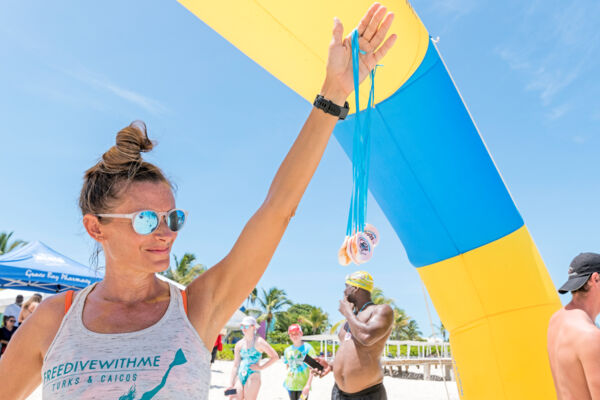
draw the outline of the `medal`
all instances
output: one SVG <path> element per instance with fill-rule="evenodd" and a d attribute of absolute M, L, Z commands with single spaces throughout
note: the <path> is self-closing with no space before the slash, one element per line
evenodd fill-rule
<path fill-rule="evenodd" d="M 358 40 L 358 33 L 355 29 L 352 35 L 352 53 L 356 110 L 355 114 L 352 155 L 353 179 L 353 187 L 348 218 L 346 237 L 338 253 L 338 260 L 341 265 L 348 265 L 351 261 L 358 265 L 369 261 L 372 257 L 374 247 L 379 243 L 379 233 L 375 227 L 370 224 L 365 224 L 367 209 L 368 184 L 370 160 L 371 124 L 371 112 L 374 107 L 374 83 L 375 69 L 370 72 L 371 86 L 366 111 L 360 112 L 358 70 L 359 52 L 364 53 L 359 49 Z"/>

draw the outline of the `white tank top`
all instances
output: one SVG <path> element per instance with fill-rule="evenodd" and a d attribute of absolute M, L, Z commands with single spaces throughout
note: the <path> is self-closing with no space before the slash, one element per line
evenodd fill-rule
<path fill-rule="evenodd" d="M 83 325 L 82 318 L 83 304 L 95 284 L 84 289 L 74 300 L 45 356 L 42 369 L 43 400 L 85 399 L 127 400 L 192 399 L 207 400 L 210 381 L 210 354 L 186 316 L 180 291 L 170 284 L 170 301 L 164 316 L 154 325 L 136 332 L 109 334 L 96 333 L 89 330 Z"/>

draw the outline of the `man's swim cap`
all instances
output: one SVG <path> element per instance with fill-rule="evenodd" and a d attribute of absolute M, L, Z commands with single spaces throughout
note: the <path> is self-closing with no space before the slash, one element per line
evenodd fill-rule
<path fill-rule="evenodd" d="M 356 271 L 346 277 L 345 283 L 349 285 L 363 289 L 370 293 L 373 289 L 374 284 L 372 276 L 368 272 L 364 271 Z"/>
<path fill-rule="evenodd" d="M 575 291 L 583 287 L 591 275 L 595 272 L 600 272 L 600 254 L 588 252 L 586 253 L 581 253 L 572 260 L 568 273 L 569 274 L 569 278 L 565 284 L 558 290 L 560 294 L 564 294 L 570 291 Z"/>

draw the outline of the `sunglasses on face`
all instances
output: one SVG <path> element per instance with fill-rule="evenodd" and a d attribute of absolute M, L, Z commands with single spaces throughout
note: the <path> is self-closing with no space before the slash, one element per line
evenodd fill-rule
<path fill-rule="evenodd" d="M 17 321 L 14 319 L 10 319 L 6 321 L 9 322 L 13 322 L 13 323 Z"/>
<path fill-rule="evenodd" d="M 248 329 L 253 325 L 241 325 L 241 329 Z"/>
<path fill-rule="evenodd" d="M 148 235 L 155 231 L 159 226 L 162 220 L 164 219 L 169 229 L 174 232 L 177 232 L 183 228 L 188 212 L 177 208 L 166 212 L 158 212 L 151 210 L 143 210 L 138 212 L 127 214 L 96 214 L 97 217 L 128 219 L 132 220 L 132 225 L 135 232 L 142 235 Z"/>

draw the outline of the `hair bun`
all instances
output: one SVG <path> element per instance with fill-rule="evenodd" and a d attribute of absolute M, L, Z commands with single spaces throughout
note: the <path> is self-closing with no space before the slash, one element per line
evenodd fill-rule
<path fill-rule="evenodd" d="M 153 149 L 154 143 L 148 137 L 145 122 L 137 120 L 118 132 L 116 139 L 116 145 L 110 148 L 102 157 L 101 167 L 105 172 L 112 173 L 119 173 L 125 170 L 131 170 L 131 168 L 142 163 L 141 152 L 147 152 Z"/>

